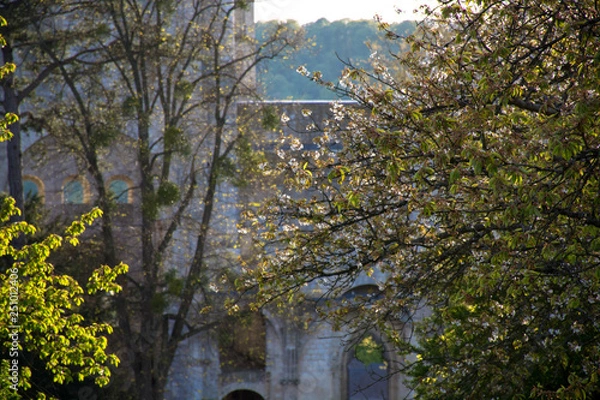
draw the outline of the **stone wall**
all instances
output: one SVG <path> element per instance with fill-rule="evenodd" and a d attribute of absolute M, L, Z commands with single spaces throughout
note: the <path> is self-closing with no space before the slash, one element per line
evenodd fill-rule
<path fill-rule="evenodd" d="M 266 358 L 264 368 L 222 372 L 218 338 L 214 331 L 209 331 L 189 339 L 180 346 L 171 370 L 168 391 L 168 399 L 232 399 L 252 393 L 254 397 L 272 400 L 337 400 L 349 398 L 347 365 L 353 338 L 346 332 L 335 332 L 327 322 L 319 321 L 305 326 L 292 310 L 283 314 L 263 309 Z M 42 181 L 43 202 L 52 216 L 69 216 L 88 210 L 95 200 L 92 179 L 82 173 L 75 154 L 58 145 L 52 138 L 46 137 L 31 145 L 24 153 L 24 175 Z M 107 181 L 114 177 L 128 180 L 132 192 L 127 203 L 119 204 L 116 224 L 120 230 L 120 244 L 126 261 L 134 267 L 139 256 L 139 207 L 138 178 L 135 174 L 136 156 L 129 138 L 124 137 L 107 150 L 102 159 Z M 268 106 L 279 115 L 286 114 L 291 122 L 281 131 L 265 131 L 256 118 L 251 129 L 260 140 L 255 145 L 266 152 L 273 151 L 281 135 L 299 134 L 306 148 L 310 149 L 313 134 L 307 131 L 308 125 L 322 123 L 330 114 L 328 102 L 273 102 L 269 103 L 245 103 L 240 105 L 240 114 L 261 115 L 261 107 Z M 226 218 L 215 225 L 214 231 L 223 235 L 223 241 L 214 243 L 215 248 L 230 249 L 244 243 L 244 238 L 237 235 L 236 224 L 239 220 L 239 208 L 250 202 L 260 201 L 269 195 L 266 184 L 240 190 L 224 184 L 221 188 L 222 211 Z M 75 177 L 85 182 L 86 197 L 83 204 L 69 204 L 65 202 L 64 184 Z M 176 265 L 185 265 L 188 238 L 182 235 L 171 255 L 171 261 Z M 393 375 L 388 384 L 390 398 L 402 398 L 407 394 L 398 375 Z M 361 277 L 356 285 L 373 285 L 378 277 L 376 273 L 373 277 Z M 242 250 L 250 251 L 251 246 L 245 245 Z M 307 113 L 302 110 L 311 110 L 309 118 Z M 241 394 L 236 397 L 230 393 Z"/>

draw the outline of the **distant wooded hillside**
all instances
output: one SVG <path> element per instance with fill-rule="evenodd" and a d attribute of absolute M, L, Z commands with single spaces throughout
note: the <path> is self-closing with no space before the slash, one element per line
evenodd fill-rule
<path fill-rule="evenodd" d="M 347 20 L 330 22 L 324 18 L 315 22 L 304 25 L 306 42 L 304 47 L 288 57 L 272 60 L 262 65 L 258 72 L 258 80 L 262 83 L 264 99 L 273 100 L 289 99 L 300 100 L 323 99 L 332 99 L 337 98 L 335 94 L 302 76 L 296 71 L 298 67 L 303 66 L 309 71 L 321 71 L 325 80 L 336 81 L 345 65 L 342 60 L 351 62 L 359 65 L 363 64 L 375 50 L 385 53 L 393 46 L 399 45 L 385 39 L 384 34 L 378 29 L 378 25 L 375 21 L 363 20 L 355 21 Z M 391 24 L 391 30 L 400 35 L 407 35 L 413 32 L 415 28 L 415 22 L 411 21 Z M 272 21 L 256 24 L 257 39 L 263 37 L 264 33 L 274 29 L 278 22 Z M 296 21 L 288 21 L 286 24 L 293 29 L 301 28 Z"/>

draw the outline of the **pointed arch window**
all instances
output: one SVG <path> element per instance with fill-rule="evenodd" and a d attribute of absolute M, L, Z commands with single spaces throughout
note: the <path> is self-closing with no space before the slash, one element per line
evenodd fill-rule
<path fill-rule="evenodd" d="M 346 364 L 347 382 L 347 400 L 373 400 L 390 399 L 389 392 L 389 367 L 383 344 L 374 334 L 367 334 L 357 341 L 351 350 Z"/>
<path fill-rule="evenodd" d="M 345 379 L 342 380 L 342 386 L 343 398 L 347 400 L 373 400 L 390 399 L 390 376 L 389 359 L 386 354 L 385 347 L 379 336 L 372 332 L 366 332 L 362 336 L 355 339 L 351 347 L 346 350 L 343 363 Z M 369 308 L 375 302 L 382 299 L 382 293 L 375 284 L 366 284 L 351 288 L 341 296 L 342 304 L 351 309 L 355 307 L 360 308 Z"/>

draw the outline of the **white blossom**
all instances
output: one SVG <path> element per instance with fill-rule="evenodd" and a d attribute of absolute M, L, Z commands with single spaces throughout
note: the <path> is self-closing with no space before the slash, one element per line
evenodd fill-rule
<path fill-rule="evenodd" d="M 309 71 L 307 70 L 305 66 L 299 66 L 296 70 L 298 73 L 304 76 L 308 76 L 309 75 Z"/>
<path fill-rule="evenodd" d="M 302 149 L 303 149 L 304 146 L 303 145 L 298 138 L 293 138 L 291 143 L 290 145 L 290 149 L 294 151 L 298 151 Z"/>

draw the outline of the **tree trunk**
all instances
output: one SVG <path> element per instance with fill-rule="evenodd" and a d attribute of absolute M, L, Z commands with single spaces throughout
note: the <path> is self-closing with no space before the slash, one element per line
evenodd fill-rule
<path fill-rule="evenodd" d="M 21 140 L 21 127 L 19 121 L 8 126 L 8 129 L 13 133 L 13 137 L 7 144 L 7 166 L 9 190 L 10 196 L 14 198 L 16 202 L 16 206 L 22 211 L 21 215 L 15 215 L 10 220 L 14 222 L 24 220 L 24 201 L 22 171 Z M 4 95 L 3 107 L 5 113 L 11 113 L 18 115 L 19 104 L 18 95 L 13 85 L 14 81 L 14 74 L 10 74 L 3 79 L 2 84 Z M 4 63 L 14 62 L 12 48 L 8 43 L 2 50 L 3 58 Z M 21 248 L 24 244 L 24 237 L 20 236 L 13 244 L 17 248 Z"/>

